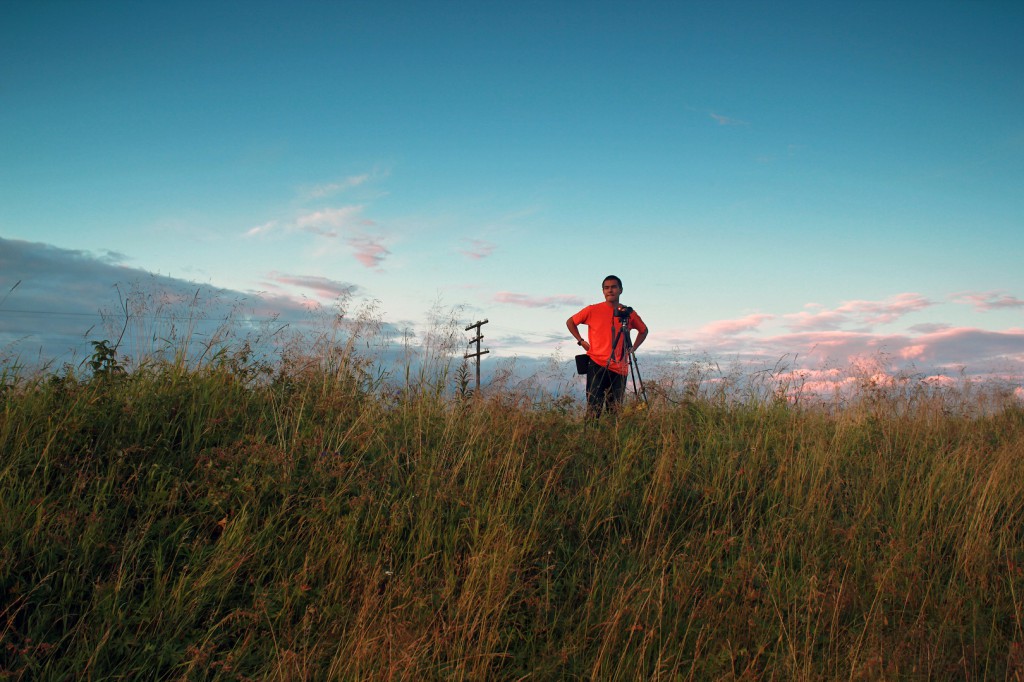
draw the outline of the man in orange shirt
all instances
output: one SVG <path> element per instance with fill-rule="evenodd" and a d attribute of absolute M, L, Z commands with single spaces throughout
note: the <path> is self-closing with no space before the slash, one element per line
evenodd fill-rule
<path fill-rule="evenodd" d="M 637 329 L 638 333 L 631 346 L 634 350 L 640 346 L 648 335 L 648 328 L 636 312 L 620 303 L 619 298 L 623 289 L 621 279 L 614 275 L 609 275 L 602 282 L 604 302 L 587 306 L 567 320 L 567 328 L 578 344 L 586 350 L 589 360 L 586 389 L 589 415 L 598 417 L 606 407 L 614 411 L 622 401 L 629 372 L 629 359 L 624 336 Z M 581 323 L 588 326 L 588 339 L 584 341 L 578 327 Z M 622 320 L 628 320 L 624 334 Z"/>

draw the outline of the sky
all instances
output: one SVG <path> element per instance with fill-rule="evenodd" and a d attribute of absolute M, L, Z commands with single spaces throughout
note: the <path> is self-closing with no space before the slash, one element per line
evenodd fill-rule
<path fill-rule="evenodd" d="M 565 328 L 566 317 L 601 298 L 601 280 L 609 273 L 623 278 L 623 302 L 634 307 L 652 330 L 639 355 L 651 362 L 701 358 L 772 366 L 787 357 L 816 379 L 834 381 L 869 365 L 879 372 L 1024 379 L 1024 83 L 1024 4 L 1017 2 L 515 2 L 96 2 L 8 0 L 0 5 L 0 351 L 60 355 L 97 332 L 96 311 L 116 309 L 131 286 L 188 291 L 201 287 L 218 299 L 293 313 L 346 296 L 351 306 L 371 306 L 390 328 L 421 335 L 432 310 L 449 309 L 466 325 L 484 318 L 486 361 L 570 362 L 577 349 Z"/>

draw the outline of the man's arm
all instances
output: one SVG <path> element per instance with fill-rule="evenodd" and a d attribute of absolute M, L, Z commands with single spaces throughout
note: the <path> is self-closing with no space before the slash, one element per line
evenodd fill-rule
<path fill-rule="evenodd" d="M 639 332 L 636 338 L 632 344 L 634 351 L 641 345 L 646 338 L 649 330 L 646 328 L 641 332 Z"/>
<path fill-rule="evenodd" d="M 576 340 L 578 344 L 588 351 L 590 350 L 590 346 L 589 342 L 583 339 L 579 331 L 578 326 L 573 320 L 571 316 L 567 321 L 566 325 L 570 333 Z"/>

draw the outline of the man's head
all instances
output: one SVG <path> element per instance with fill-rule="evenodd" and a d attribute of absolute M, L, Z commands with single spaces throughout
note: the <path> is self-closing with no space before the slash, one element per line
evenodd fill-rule
<path fill-rule="evenodd" d="M 621 291 L 622 287 L 622 281 L 618 276 L 614 275 L 607 275 L 603 281 L 603 285 L 607 283 L 611 280 L 618 286 Z"/>
<path fill-rule="evenodd" d="M 609 275 L 602 281 L 602 290 L 605 297 L 605 301 L 610 304 L 618 304 L 620 295 L 623 289 L 621 279 L 614 275 Z"/>

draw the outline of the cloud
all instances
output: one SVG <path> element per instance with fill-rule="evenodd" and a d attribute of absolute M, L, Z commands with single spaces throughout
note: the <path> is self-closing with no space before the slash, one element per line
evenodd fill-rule
<path fill-rule="evenodd" d="M 341 282 L 318 276 L 291 275 L 283 273 L 271 272 L 267 278 L 270 282 L 281 285 L 291 286 L 312 291 L 315 294 L 322 298 L 333 299 L 353 295 L 358 289 L 357 285 Z"/>
<path fill-rule="evenodd" d="M 909 327 L 908 331 L 918 334 L 929 334 L 946 330 L 951 328 L 952 325 L 946 323 L 921 323 Z"/>
<path fill-rule="evenodd" d="M 365 207 L 361 205 L 328 208 L 304 214 L 295 221 L 295 227 L 302 231 L 333 238 L 340 236 L 341 229 L 363 226 L 374 225 L 373 221 L 360 218 L 360 214 Z"/>
<path fill-rule="evenodd" d="M 730 320 L 722 320 L 710 323 L 705 325 L 698 330 L 698 334 L 709 336 L 729 336 L 756 329 L 764 322 L 772 319 L 776 316 L 768 314 L 752 314 L 741 318 Z"/>
<path fill-rule="evenodd" d="M 280 231 L 291 232 L 298 231 L 330 238 L 340 237 L 343 231 L 375 225 L 374 221 L 361 217 L 365 207 L 361 204 L 337 207 L 329 207 L 303 213 L 291 221 L 272 220 L 250 228 L 245 233 L 245 237 L 255 237 Z"/>
<path fill-rule="evenodd" d="M 108 263 L 109 254 L 63 249 L 45 244 L 0 238 L 0 360 L 18 356 L 24 363 L 66 362 L 78 363 L 92 351 L 88 341 L 106 339 L 115 343 L 125 323 L 124 306 L 128 305 L 132 318 L 121 352 L 133 356 L 150 349 L 130 347 L 154 338 L 166 338 L 172 327 L 184 328 L 194 326 L 194 339 L 200 343 L 208 340 L 229 319 L 241 336 L 269 319 L 298 328 L 313 322 L 308 309 L 318 303 L 289 293 L 291 287 L 307 290 L 330 301 L 359 291 L 355 285 L 319 276 L 273 272 L 267 277 L 270 292 L 258 294 L 219 288 Z"/>
<path fill-rule="evenodd" d="M 299 193 L 302 199 L 313 201 L 330 197 L 367 184 L 378 179 L 386 178 L 389 174 L 389 170 L 376 166 L 372 171 L 346 177 L 338 181 L 318 184 L 302 188 Z"/>
<path fill-rule="evenodd" d="M 919 360 L 923 358 L 927 351 L 927 345 L 923 344 L 907 345 L 898 352 L 898 356 L 906 360 Z"/>
<path fill-rule="evenodd" d="M 676 346 L 698 348 L 720 358 L 734 358 L 771 364 L 786 356 L 802 358 L 804 362 L 823 367 L 837 364 L 846 365 L 871 357 L 886 357 L 892 368 L 938 371 L 966 367 L 975 372 L 990 372 L 1002 367 L 1011 368 L 1014 375 L 1024 378 L 1024 330 L 991 331 L 976 328 L 960 327 L 923 334 L 878 334 L 861 331 L 814 331 L 759 337 L 743 337 L 687 338 L 681 335 L 673 340 Z"/>
<path fill-rule="evenodd" d="M 815 310 L 789 314 L 782 316 L 789 321 L 786 327 L 795 332 L 806 331 L 835 331 L 852 324 L 862 325 L 874 325 L 891 323 L 903 316 L 933 306 L 933 302 L 917 293 L 901 293 L 880 301 L 858 300 L 846 301 L 835 309 Z M 818 308 L 818 305 L 809 305 L 810 308 Z"/>
<path fill-rule="evenodd" d="M 479 260 L 490 256 L 496 248 L 494 244 L 487 241 L 478 239 L 465 238 L 461 241 L 469 243 L 467 248 L 458 251 L 471 259 Z"/>
<path fill-rule="evenodd" d="M 918 337 L 912 342 L 923 344 L 928 358 L 931 362 L 949 366 L 966 364 L 968 358 L 971 362 L 985 361 L 1013 360 L 1024 363 L 1024 330 L 995 331 L 963 327 L 947 329 L 943 331 Z"/>
<path fill-rule="evenodd" d="M 372 236 L 364 234 L 359 234 L 346 239 L 347 244 L 354 250 L 354 254 L 356 259 L 367 268 L 375 269 L 379 269 L 382 262 L 392 252 L 383 245 L 382 239 Z"/>
<path fill-rule="evenodd" d="M 247 231 L 246 236 L 253 237 L 280 230 L 301 232 L 331 239 L 343 238 L 346 244 L 353 250 L 355 259 L 368 268 L 379 269 L 382 262 L 392 252 L 385 246 L 383 237 L 367 234 L 364 229 L 376 227 L 376 223 L 361 216 L 365 207 L 360 204 L 340 207 L 331 207 L 305 213 L 299 216 L 292 223 L 282 223 L 278 221 L 270 221 Z"/>
<path fill-rule="evenodd" d="M 122 253 L 115 251 L 103 249 L 99 258 L 102 262 L 111 265 L 120 265 L 130 260 L 129 257 Z"/>
<path fill-rule="evenodd" d="M 989 292 L 962 292 L 951 296 L 951 300 L 957 303 L 971 305 L 978 311 L 988 311 L 1000 309 L 1007 309 L 1024 308 L 1024 300 L 1000 291 L 993 291 Z"/>
<path fill-rule="evenodd" d="M 372 176 L 368 173 L 359 175 L 350 176 L 338 182 L 316 185 L 307 189 L 303 193 L 306 198 L 311 199 L 317 199 L 327 197 L 361 185 L 367 182 Z"/>
<path fill-rule="evenodd" d="M 177 300 L 190 302 L 201 285 L 152 274 L 143 270 L 112 263 L 111 252 L 94 253 L 86 251 L 62 249 L 46 244 L 0 238 L 0 288 L 3 292 L 0 304 L 0 355 L 14 354 L 24 358 L 36 357 L 45 360 L 82 358 L 87 352 L 89 338 L 116 341 L 124 322 L 123 305 L 137 311 L 146 294 L 159 290 L 163 295 L 151 299 L 154 306 L 159 307 Z M 221 295 L 221 290 L 206 287 L 214 297 Z"/>
<path fill-rule="evenodd" d="M 750 124 L 746 121 L 736 119 L 718 114 L 714 112 L 709 112 L 709 116 L 717 122 L 721 126 L 745 126 Z"/>
<path fill-rule="evenodd" d="M 246 231 L 245 235 L 248 237 L 253 237 L 269 233 L 276 230 L 280 224 L 276 221 L 270 221 L 253 227 Z"/>
<path fill-rule="evenodd" d="M 583 305 L 583 300 L 577 296 L 567 295 L 562 295 L 543 297 L 532 297 L 526 294 L 502 291 L 497 293 L 493 298 L 494 302 L 529 308 L 548 308 L 568 306 L 579 306 Z"/>
<path fill-rule="evenodd" d="M 385 240 L 382 236 L 371 234 L 378 225 L 375 221 L 365 217 L 366 204 L 350 204 L 342 206 L 324 206 L 298 213 L 292 219 L 275 219 L 253 227 L 246 232 L 246 237 L 256 237 L 276 232 L 299 232 L 333 240 L 342 240 L 351 249 L 356 260 L 368 268 L 379 269 L 383 260 L 392 253 L 385 245 Z M 303 198 L 307 200 L 320 199 L 362 185 L 384 174 L 376 172 L 350 176 L 340 181 L 316 185 L 303 191 Z M 316 250 L 321 253 L 329 250 L 328 242 L 320 241 Z"/>
<path fill-rule="evenodd" d="M 18 357 L 30 364 L 38 360 L 77 363 L 89 355 L 89 340 L 116 340 L 123 325 L 122 303 L 127 299 L 133 311 L 148 304 L 195 314 L 197 339 L 210 340 L 213 329 L 242 310 L 240 334 L 273 317 L 297 326 L 309 321 L 310 299 L 302 300 L 293 293 L 302 290 L 325 302 L 358 291 L 353 284 L 320 276 L 272 271 L 266 278 L 271 287 L 269 294 L 233 291 L 154 274 L 135 268 L 110 263 L 109 253 L 61 249 L 50 245 L 0 238 L 0 358 Z M 943 377 L 962 375 L 1018 385 L 1024 380 L 1024 328 L 992 330 L 935 323 L 917 325 L 901 333 L 877 333 L 864 329 L 807 329 L 770 334 L 771 315 L 759 313 L 712 323 L 696 331 L 674 332 L 662 327 L 644 346 L 642 363 L 674 359 L 683 350 L 702 354 L 721 362 L 773 368 L 785 357 L 792 365 L 819 368 L 823 374 L 802 374 L 803 380 L 841 385 L 870 365 L 870 375 L 891 374 L 902 371 L 942 386 Z M 515 328 L 508 335 L 488 336 L 488 343 L 528 355 L 550 353 L 564 336 L 538 322 L 536 330 Z M 848 320 L 923 306 L 921 299 L 906 295 L 875 302 L 852 301 L 844 304 Z M 498 292 L 493 302 L 529 308 L 582 307 L 584 301 L 574 296 L 534 297 L 524 293 Z M 369 267 L 378 267 L 387 250 L 377 239 L 365 236 L 353 246 Z M 143 333 L 128 334 L 140 340 L 151 339 L 166 312 L 152 307 L 131 320 L 133 325 L 146 325 Z M 835 310 L 805 310 L 807 316 L 837 314 Z M 198 294 L 204 305 L 194 313 L 188 307 Z M 983 301 L 1001 301 L 1002 294 L 984 297 Z"/>
<path fill-rule="evenodd" d="M 836 309 L 836 313 L 854 315 L 870 324 L 882 324 L 891 322 L 909 313 L 924 309 L 934 304 L 918 293 L 902 293 L 881 301 L 871 301 L 857 300 L 846 302 Z"/>
<path fill-rule="evenodd" d="M 846 315 L 833 311 L 822 311 L 818 312 L 802 312 L 783 315 L 784 319 L 790 322 L 785 326 L 792 331 L 830 331 L 839 329 L 850 319 Z"/>

